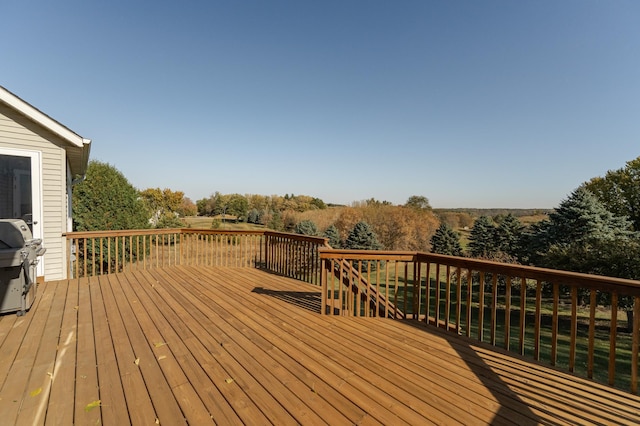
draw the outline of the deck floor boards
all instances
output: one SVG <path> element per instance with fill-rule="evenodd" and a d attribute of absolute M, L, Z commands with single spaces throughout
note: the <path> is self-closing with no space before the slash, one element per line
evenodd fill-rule
<path fill-rule="evenodd" d="M 554 369 L 478 342 L 411 321 L 325 316 L 319 315 L 320 293 L 317 287 L 250 268 L 176 266 L 43 284 L 31 310 L 23 317 L 7 314 L 0 316 L 0 421 L 4 424 L 99 424 L 108 425 L 303 424 L 307 425 L 452 424 L 530 425 L 539 424 L 640 424 L 640 397 Z"/>

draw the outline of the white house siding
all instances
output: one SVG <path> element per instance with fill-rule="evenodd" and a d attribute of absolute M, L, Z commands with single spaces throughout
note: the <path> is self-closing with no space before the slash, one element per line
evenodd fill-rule
<path fill-rule="evenodd" d="M 0 147 L 22 150 L 39 151 L 41 155 L 42 170 L 41 174 L 42 186 L 41 190 L 43 215 L 42 220 L 43 238 L 44 244 L 47 249 L 44 259 L 44 278 L 48 281 L 66 278 L 66 244 L 63 235 L 66 230 L 67 207 L 66 200 L 66 153 L 64 147 L 65 142 L 56 135 L 38 126 L 4 105 L 0 103 Z"/>

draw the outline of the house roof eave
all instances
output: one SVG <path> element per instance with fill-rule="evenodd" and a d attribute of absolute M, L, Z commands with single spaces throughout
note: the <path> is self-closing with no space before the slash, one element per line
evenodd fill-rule
<path fill-rule="evenodd" d="M 57 135 L 72 146 L 78 148 L 84 149 L 90 145 L 91 140 L 84 138 L 59 122 L 55 120 L 9 91 L 0 85 L 0 101 L 6 104 L 31 120 Z"/>

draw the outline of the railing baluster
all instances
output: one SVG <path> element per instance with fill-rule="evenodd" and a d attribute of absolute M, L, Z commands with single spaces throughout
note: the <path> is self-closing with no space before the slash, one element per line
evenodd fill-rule
<path fill-rule="evenodd" d="M 450 296 L 451 290 L 451 281 L 450 276 L 451 272 L 450 265 L 446 265 L 446 277 L 445 310 L 445 330 L 449 330 L 450 312 L 451 294 Z"/>
<path fill-rule="evenodd" d="M 380 266 L 379 261 L 375 261 L 376 267 L 376 286 L 375 288 L 377 296 L 381 294 L 381 287 Z M 380 317 L 380 297 L 376 297 L 376 310 L 375 315 L 376 317 Z M 369 261 L 368 265 L 369 269 L 372 266 L 370 266 L 372 261 Z"/>
<path fill-rule="evenodd" d="M 360 316 L 361 308 L 362 307 L 365 311 L 367 307 L 367 303 L 362 303 L 362 292 L 359 285 L 357 287 L 358 290 L 357 297 L 356 305 L 357 303 L 356 310 L 356 311 L 359 317 Z M 362 276 L 362 261 L 358 262 L 358 277 Z"/>
<path fill-rule="evenodd" d="M 371 306 L 372 293 L 371 274 L 371 268 L 367 268 L 367 298 L 366 307 L 368 315 L 367 314 L 368 317 L 375 316 L 375 312 L 373 312 L 374 307 L 373 309 Z"/>
<path fill-rule="evenodd" d="M 74 246 L 74 238 L 67 238 L 65 246 L 66 254 L 66 258 L 68 259 L 68 263 L 66 267 L 67 275 L 70 278 L 76 278 L 74 272 L 74 264 L 75 260 L 73 257 L 74 255 L 72 247 Z"/>
<path fill-rule="evenodd" d="M 510 348 L 510 339 L 511 317 L 511 296 L 512 284 L 511 277 L 509 274 L 506 278 L 505 297 L 505 301 L 504 340 L 504 348 L 509 351 Z"/>
<path fill-rule="evenodd" d="M 87 241 L 86 238 L 83 242 L 83 276 L 87 277 Z"/>
<path fill-rule="evenodd" d="M 435 296 L 434 303 L 435 311 L 434 315 L 435 319 L 435 326 L 438 328 L 440 319 L 440 308 L 441 286 L 441 282 L 440 280 L 441 276 L 440 263 L 437 262 L 435 272 Z"/>
<path fill-rule="evenodd" d="M 478 325 L 478 339 L 481 343 L 483 341 L 484 327 L 484 310 L 485 288 L 485 275 L 484 271 L 481 271 L 479 277 L 479 302 Z"/>
<path fill-rule="evenodd" d="M 100 271 L 101 275 L 104 274 L 104 240 L 101 236 L 99 240 L 100 254 Z"/>
<path fill-rule="evenodd" d="M 577 340 L 577 309 L 578 299 L 577 294 L 578 290 L 576 286 L 571 286 L 571 319 L 570 340 L 569 365 L 568 367 L 570 372 L 573 372 L 575 367 L 576 350 Z"/>
<path fill-rule="evenodd" d="M 631 365 L 631 391 L 634 395 L 638 393 L 638 366 L 639 358 L 640 336 L 640 297 L 634 297 L 633 314 L 632 348 Z"/>
<path fill-rule="evenodd" d="M 398 288 L 399 284 L 398 275 L 398 261 L 394 259 L 394 299 L 393 303 L 394 307 L 394 318 L 396 318 L 398 314 L 398 310 L 397 306 L 398 300 Z"/>
<path fill-rule="evenodd" d="M 590 308 L 589 325 L 588 348 L 587 375 L 589 378 L 593 378 L 594 368 L 595 344 L 595 321 L 597 302 L 597 293 L 595 289 L 590 289 Z"/>
<path fill-rule="evenodd" d="M 95 275 L 96 271 L 95 252 L 95 238 L 92 238 L 91 241 L 91 248 L 92 246 L 91 255 L 91 271 L 92 275 Z"/>
<path fill-rule="evenodd" d="M 471 268 L 467 269 L 468 274 L 467 283 L 466 306 L 466 336 L 471 337 L 472 313 L 472 307 L 473 285 L 473 272 Z"/>
<path fill-rule="evenodd" d="M 389 284 L 390 286 L 389 279 L 389 269 L 388 264 L 386 264 L 385 271 L 385 308 L 384 306 L 385 312 L 385 317 L 389 317 L 389 310 L 390 306 L 389 301 L 390 293 Z"/>
<path fill-rule="evenodd" d="M 491 324 L 490 335 L 491 345 L 496 345 L 497 314 L 498 294 L 497 282 L 498 284 L 498 278 L 497 273 L 492 273 L 492 281 L 491 318 Z"/>
<path fill-rule="evenodd" d="M 618 302 L 618 294 L 615 290 L 611 295 L 611 310 L 610 333 L 609 357 L 608 378 L 608 384 L 613 386 L 615 381 L 616 357 L 617 324 Z"/>
<path fill-rule="evenodd" d="M 430 318 L 429 320 L 431 303 L 430 301 L 431 297 L 431 277 L 430 262 L 427 261 L 425 275 L 426 273 L 425 284 L 425 303 L 424 301 L 425 307 L 425 323 L 429 325 Z M 404 310 L 406 313 L 406 304 Z M 405 295 L 405 301 L 406 299 L 406 293 Z"/>
<path fill-rule="evenodd" d="M 111 260 L 112 262 L 111 255 L 111 245 L 112 237 L 107 237 L 107 251 L 106 256 L 107 260 L 106 267 L 106 273 L 109 274 L 111 273 Z"/>
<path fill-rule="evenodd" d="M 328 298 L 328 276 L 327 271 L 328 267 L 327 266 L 331 261 L 327 259 L 323 260 L 324 266 L 321 270 L 321 315 L 326 315 Z"/>
<path fill-rule="evenodd" d="M 519 353 L 524 356 L 525 352 L 526 322 L 526 308 L 527 304 L 526 302 L 527 286 L 527 282 L 526 277 L 522 276 L 521 278 L 520 291 L 520 306 L 519 329 Z M 541 294 L 537 289 L 536 296 L 536 304 L 541 298 Z M 539 333 L 539 331 L 540 321 L 535 321 L 534 326 Z M 540 282 L 538 282 L 538 288 L 540 288 Z"/>
<path fill-rule="evenodd" d="M 404 310 L 405 314 L 407 312 L 408 304 L 408 286 L 409 282 L 408 277 L 408 264 L 404 262 Z"/>
<path fill-rule="evenodd" d="M 460 327 L 461 317 L 461 313 L 462 295 L 461 297 L 462 289 L 462 269 L 458 266 L 456 269 L 457 282 L 456 283 L 456 288 L 455 319 L 456 325 L 455 329 L 457 334 L 460 334 L 461 326 Z"/>
<path fill-rule="evenodd" d="M 140 255 L 141 257 L 140 246 L 140 237 L 138 234 L 136 237 L 136 270 L 140 270 L 140 264 L 141 260 Z M 142 261 L 144 261 L 144 257 L 145 255 L 143 252 L 142 254 Z"/>
<path fill-rule="evenodd" d="M 558 325 L 559 293 L 559 284 L 555 281 L 553 284 L 553 307 L 552 322 L 551 349 L 550 362 L 552 366 L 555 366 L 557 361 L 557 353 L 558 331 Z"/>

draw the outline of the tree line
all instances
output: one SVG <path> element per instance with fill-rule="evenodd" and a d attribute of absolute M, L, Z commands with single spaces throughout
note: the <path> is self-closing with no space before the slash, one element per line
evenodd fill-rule
<path fill-rule="evenodd" d="M 73 188 L 73 211 L 74 229 L 79 231 L 185 227 L 183 217 L 197 215 L 213 218 L 211 227 L 216 227 L 220 217 L 230 220 L 264 226 L 277 231 L 294 232 L 310 235 L 327 236 L 333 247 L 402 250 L 428 250 L 430 239 L 438 225 L 438 219 L 432 210 L 427 198 L 423 196 L 411 196 L 404 205 L 394 205 L 390 202 L 371 199 L 355 203 L 351 206 L 332 207 L 337 216 L 321 228 L 312 219 L 302 219 L 300 214 L 326 211 L 328 207 L 324 201 L 315 197 L 291 194 L 266 196 L 252 194 L 248 195 L 215 193 L 194 203 L 186 197 L 183 192 L 157 188 L 139 190 L 132 186 L 123 174 L 111 165 L 94 160 L 89 163 L 85 180 Z"/>

